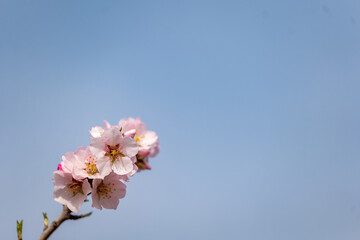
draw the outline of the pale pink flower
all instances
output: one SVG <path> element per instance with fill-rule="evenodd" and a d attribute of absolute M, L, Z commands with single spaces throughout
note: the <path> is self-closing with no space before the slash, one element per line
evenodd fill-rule
<path fill-rule="evenodd" d="M 139 147 L 139 151 L 142 150 L 149 150 L 150 152 L 151 157 L 154 157 L 158 152 L 158 137 L 155 132 L 146 130 L 146 125 L 142 122 L 140 118 L 135 119 L 133 118 L 128 118 L 126 119 L 122 119 L 119 121 L 119 125 L 124 135 L 130 133 L 133 137 L 133 138 L 137 143 Z M 137 132 L 133 135 L 133 134 L 134 130 Z"/>
<path fill-rule="evenodd" d="M 137 143 L 139 148 L 139 151 L 137 155 L 137 160 L 136 164 L 140 170 L 151 169 L 148 159 L 150 157 L 154 157 L 158 154 L 160 149 L 159 146 L 159 142 L 158 137 L 155 132 L 146 130 L 146 125 L 142 122 L 140 118 L 135 119 L 133 118 L 126 118 L 119 121 L 119 126 L 122 130 L 123 134 L 126 135 L 132 136 Z M 135 134 L 133 133 L 135 129 Z"/>
<path fill-rule="evenodd" d="M 75 152 L 73 155 L 72 161 L 73 167 L 73 174 L 74 178 L 79 179 L 89 178 L 90 179 L 99 178 L 103 179 L 104 177 L 110 173 L 102 168 L 100 168 L 104 166 L 102 165 L 98 166 L 96 157 L 94 156 L 89 147 L 79 147 Z"/>
<path fill-rule="evenodd" d="M 146 125 L 142 122 L 140 118 L 135 118 L 137 119 L 131 118 L 124 118 L 120 120 L 118 125 L 121 129 L 122 127 L 122 131 L 125 135 L 125 133 L 132 130 L 136 130 L 136 132 L 140 132 L 142 133 L 146 131 Z"/>
<path fill-rule="evenodd" d="M 73 174 L 62 171 L 55 171 L 53 178 L 54 188 L 54 192 L 53 196 L 56 201 L 67 206 L 70 210 L 77 213 L 79 209 L 86 199 L 88 194 L 92 191 L 89 183 L 87 179 L 82 180 L 84 181 L 75 180 L 71 175 Z"/>
<path fill-rule="evenodd" d="M 120 131 L 117 127 L 112 127 L 104 131 L 101 137 L 95 138 L 90 143 L 91 147 L 90 148 L 93 153 L 97 159 L 97 164 L 98 168 L 101 168 L 103 172 L 109 173 L 113 170 L 116 174 L 121 175 L 125 175 L 131 173 L 134 168 L 135 157 L 138 152 L 138 147 L 136 142 L 131 138 L 127 136 L 123 136 Z"/>
<path fill-rule="evenodd" d="M 105 130 L 110 129 L 108 128 L 112 128 L 111 127 L 110 123 L 105 120 L 103 122 L 103 127 L 97 126 L 93 127 L 90 131 L 90 137 L 92 138 L 96 138 L 101 137 L 101 136 Z"/>
<path fill-rule="evenodd" d="M 108 209 L 116 209 L 119 203 L 119 199 L 123 198 L 126 193 L 126 185 L 120 180 L 124 178 L 123 177 L 113 173 L 112 173 L 104 178 L 104 180 L 98 179 L 94 179 L 92 185 L 93 186 L 92 191 L 92 207 L 102 210 L 102 207 Z M 126 180 L 128 178 L 125 176 Z"/>

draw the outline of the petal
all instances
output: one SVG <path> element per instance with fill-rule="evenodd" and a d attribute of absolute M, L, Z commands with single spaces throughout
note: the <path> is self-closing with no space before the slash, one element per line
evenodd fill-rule
<path fill-rule="evenodd" d="M 150 150 L 146 149 L 143 149 L 139 150 L 138 154 L 137 154 L 139 158 L 143 159 L 149 156 L 150 152 Z"/>
<path fill-rule="evenodd" d="M 75 157 L 76 156 L 82 155 L 81 156 L 85 154 L 86 154 L 87 148 L 88 147 L 80 146 L 82 147 L 78 147 L 78 148 L 74 153 Z"/>
<path fill-rule="evenodd" d="M 114 197 L 113 197 L 109 199 L 107 199 L 101 198 L 100 202 L 103 207 L 107 209 L 115 209 L 113 210 L 117 209 L 117 207 L 119 203 L 119 199 Z"/>
<path fill-rule="evenodd" d="M 112 182 L 114 183 L 114 192 L 112 196 L 113 197 L 117 198 L 118 199 L 124 198 L 126 194 L 126 186 L 123 182 L 119 181 Z"/>
<path fill-rule="evenodd" d="M 115 181 L 121 181 L 119 180 L 123 178 L 120 175 L 116 174 L 113 172 L 111 173 L 107 176 L 105 177 L 103 181 L 105 184 L 114 182 Z"/>
<path fill-rule="evenodd" d="M 158 142 L 158 137 L 155 132 L 151 131 L 146 131 L 145 135 L 144 133 L 144 138 L 141 143 L 142 143 L 142 145 L 151 147 L 152 145 L 156 144 L 157 140 Z"/>
<path fill-rule="evenodd" d="M 114 127 L 110 127 L 112 128 L 105 130 L 102 137 L 101 137 L 105 144 L 108 145 L 115 145 L 120 143 L 123 137 L 121 133 L 118 128 Z"/>
<path fill-rule="evenodd" d="M 136 130 L 134 129 L 130 129 L 132 130 L 128 130 L 128 131 L 124 133 L 124 136 L 128 136 L 129 137 L 134 138 L 134 137 L 136 134 Z"/>
<path fill-rule="evenodd" d="M 148 156 L 153 157 L 154 157 L 158 154 L 160 150 L 159 141 L 157 141 L 157 142 L 150 150 L 150 155 Z"/>
<path fill-rule="evenodd" d="M 96 166 L 98 170 L 101 177 L 102 178 L 103 178 L 108 175 L 112 172 L 112 166 L 111 161 L 107 158 L 104 157 L 102 158 L 97 159 Z"/>
<path fill-rule="evenodd" d="M 53 179 L 54 189 L 56 190 L 62 188 L 63 188 L 68 184 L 72 182 L 72 175 L 70 173 L 66 173 L 62 171 L 55 171 L 54 174 Z"/>
<path fill-rule="evenodd" d="M 130 173 L 133 169 L 133 163 L 130 158 L 126 157 L 123 157 L 118 160 L 115 161 L 112 166 L 112 170 L 117 174 L 120 175 L 124 175 Z"/>
<path fill-rule="evenodd" d="M 107 121 L 105 120 L 104 119 L 103 124 L 104 129 L 108 129 L 111 128 L 111 124 Z"/>
<path fill-rule="evenodd" d="M 98 126 L 94 127 L 90 130 L 90 137 L 94 139 L 95 138 L 101 137 L 101 136 L 104 131 L 104 129 L 102 127 Z"/>
<path fill-rule="evenodd" d="M 145 132 L 146 130 L 146 126 L 141 120 L 139 116 L 138 119 L 137 117 L 135 121 L 136 127 L 136 128 L 139 132 L 139 134 L 141 134 Z"/>
<path fill-rule="evenodd" d="M 63 171 L 68 173 L 72 173 L 73 169 L 73 165 L 72 161 L 73 162 L 75 157 L 73 152 L 69 152 L 65 153 L 62 157 L 62 161 L 63 160 L 61 164 L 62 164 Z"/>
<path fill-rule="evenodd" d="M 87 173 L 85 170 L 86 166 L 84 160 L 80 160 L 80 158 L 77 158 L 75 162 L 73 164 L 73 174 L 74 178 L 79 179 L 79 180 L 82 179 L 86 178 L 88 174 Z"/>
<path fill-rule="evenodd" d="M 89 148 L 92 153 L 96 158 L 100 158 L 104 156 L 105 152 L 106 145 L 103 138 L 95 138 L 90 142 L 90 146 Z"/>
<path fill-rule="evenodd" d="M 137 154 L 139 149 L 137 144 L 132 138 L 128 137 L 124 137 L 121 142 L 121 147 L 122 145 L 123 149 L 122 153 L 129 157 L 137 156 L 135 155 Z"/>
<path fill-rule="evenodd" d="M 99 185 L 102 181 L 103 180 L 98 179 L 94 179 L 92 185 L 93 186 L 91 195 L 92 197 L 92 207 L 96 208 L 97 209 L 102 210 L 101 204 L 100 204 L 99 200 L 99 196 L 97 192 L 97 189 Z"/>
<path fill-rule="evenodd" d="M 60 188 L 62 189 L 56 189 L 58 190 L 54 191 L 53 196 L 54 200 L 60 203 L 61 204 L 66 205 L 68 201 L 66 198 L 65 199 L 67 193 L 65 191 L 67 190 L 64 188 Z"/>
<path fill-rule="evenodd" d="M 119 121 L 119 126 L 122 128 L 123 132 L 126 132 L 130 130 L 135 129 L 136 131 L 135 119 L 131 118 L 124 118 Z"/>
<path fill-rule="evenodd" d="M 87 196 L 91 191 L 92 190 L 90 184 L 86 178 L 83 183 L 82 187 L 84 194 L 85 195 Z"/>
<path fill-rule="evenodd" d="M 133 170 L 127 175 L 122 175 L 124 176 L 123 179 L 124 181 L 129 182 L 130 182 L 130 180 L 128 176 L 133 176 L 137 171 L 138 173 L 139 169 L 137 165 L 135 163 L 133 166 Z"/>
<path fill-rule="evenodd" d="M 66 205 L 72 211 L 76 213 L 80 210 L 79 209 L 82 205 L 86 199 L 87 197 L 87 195 L 79 193 L 75 195 L 77 196 L 71 198 Z"/>

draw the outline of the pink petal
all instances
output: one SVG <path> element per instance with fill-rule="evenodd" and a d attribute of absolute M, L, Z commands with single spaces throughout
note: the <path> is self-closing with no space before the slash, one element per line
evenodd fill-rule
<path fill-rule="evenodd" d="M 54 188 L 55 190 L 61 188 L 63 188 L 68 184 L 72 182 L 72 175 L 70 173 L 66 173 L 62 171 L 55 171 L 53 176 L 53 180 Z"/>
<path fill-rule="evenodd" d="M 132 138 L 128 137 L 124 137 L 122 140 L 120 145 L 123 147 L 123 154 L 124 154 L 129 157 L 137 156 L 135 155 L 137 154 L 139 149 L 137 144 Z"/>
<path fill-rule="evenodd" d="M 119 130 L 115 127 L 111 127 L 110 129 L 105 130 L 102 137 L 101 137 L 105 144 L 108 145 L 114 145 L 119 144 L 121 140 L 123 137 Z"/>
<path fill-rule="evenodd" d="M 158 137 L 155 132 L 151 131 L 146 131 L 145 135 L 144 133 L 144 138 L 141 143 L 142 143 L 142 145 L 151 147 L 153 145 L 157 142 L 158 138 Z"/>
<path fill-rule="evenodd" d="M 129 137 L 134 138 L 134 137 L 136 134 L 136 130 L 134 129 L 132 129 L 124 133 L 124 136 L 128 136 Z"/>
<path fill-rule="evenodd" d="M 142 159 L 146 158 L 150 154 L 150 150 L 145 149 L 141 149 L 141 151 L 140 149 L 137 155 Z"/>
<path fill-rule="evenodd" d="M 100 204 L 99 200 L 99 196 L 97 192 L 97 188 L 102 181 L 103 180 L 98 179 L 94 179 L 92 184 L 93 186 L 91 195 L 92 197 L 92 207 L 96 208 L 97 209 L 102 210 L 101 204 Z"/>
<path fill-rule="evenodd" d="M 103 178 L 108 175 L 112 172 L 112 166 L 111 162 L 108 158 L 104 157 L 102 158 L 97 159 L 97 161 L 96 165 L 100 175 L 101 175 L 101 178 Z"/>
<path fill-rule="evenodd" d="M 105 120 L 104 119 L 103 124 L 104 129 L 108 129 L 111 128 L 111 124 L 107 121 Z"/>

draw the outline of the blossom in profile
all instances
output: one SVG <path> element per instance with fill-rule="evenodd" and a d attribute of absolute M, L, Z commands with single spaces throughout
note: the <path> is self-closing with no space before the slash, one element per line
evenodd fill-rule
<path fill-rule="evenodd" d="M 150 150 L 144 149 L 140 149 L 138 153 L 136 157 L 137 157 L 137 159 L 136 163 L 135 163 L 139 170 L 137 171 L 146 170 L 151 170 L 151 166 L 149 164 L 149 160 Z"/>
<path fill-rule="evenodd" d="M 123 136 L 119 129 L 114 126 L 104 131 L 101 137 L 95 138 L 91 141 L 90 146 L 91 151 L 97 159 L 97 166 L 102 169 L 103 173 L 109 173 L 112 171 L 119 175 L 123 175 L 130 174 L 133 170 L 136 159 L 135 157 L 139 149 L 137 144 L 131 137 L 127 136 Z"/>
<path fill-rule="evenodd" d="M 105 165 L 99 165 L 96 158 L 91 151 L 89 147 L 79 147 L 72 156 L 73 170 L 73 174 L 74 178 L 79 179 L 89 178 L 90 179 L 99 178 L 103 179 L 103 178 L 110 173 L 107 171 L 103 171 L 102 167 Z"/>
<path fill-rule="evenodd" d="M 120 180 L 124 179 L 124 178 L 114 173 L 110 174 L 103 179 L 94 179 L 92 185 L 92 207 L 102 210 L 102 208 L 111 209 L 116 209 L 119 203 L 119 199 L 124 198 L 126 194 L 126 185 Z M 126 176 L 125 179 L 129 179 Z"/>
<path fill-rule="evenodd" d="M 56 201 L 67 206 L 70 210 L 76 213 L 79 209 L 86 199 L 88 194 L 92 191 L 89 183 L 87 179 L 80 181 L 73 178 L 72 174 L 62 171 L 55 171 L 53 176 L 54 192 L 53 196 Z"/>
<path fill-rule="evenodd" d="M 137 163 L 135 163 L 138 169 L 138 171 L 145 170 L 151 170 L 151 166 L 149 164 L 149 158 L 147 157 L 143 159 L 139 158 L 138 157 L 136 162 Z"/>

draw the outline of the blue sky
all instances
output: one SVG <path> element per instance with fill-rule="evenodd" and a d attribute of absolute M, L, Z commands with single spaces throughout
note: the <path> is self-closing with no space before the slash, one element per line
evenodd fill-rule
<path fill-rule="evenodd" d="M 88 131 L 105 119 L 115 125 L 120 118 L 140 116 L 150 129 L 156 131 L 160 137 L 161 153 L 151 161 L 153 170 L 136 175 L 128 185 L 128 192 L 116 211 L 95 210 L 92 217 L 78 221 L 64 223 L 50 239 L 157 239 L 184 239 L 319 240 L 354 240 L 360 238 L 360 147 L 360 94 L 360 3 L 354 0 L 332 1 L 257 0 L 227 1 L 40 1 L 0 0 L 0 121 L 3 128 L 0 143 L 3 183 L 0 201 L 1 209 L 0 228 L 3 239 L 16 239 L 15 220 L 24 219 L 24 239 L 36 239 L 42 231 L 42 212 L 46 210 L 51 221 L 61 212 L 61 205 L 52 199 L 52 175 L 62 155 L 90 142 Z M 82 207 L 81 212 L 92 210 L 88 203 Z"/>

